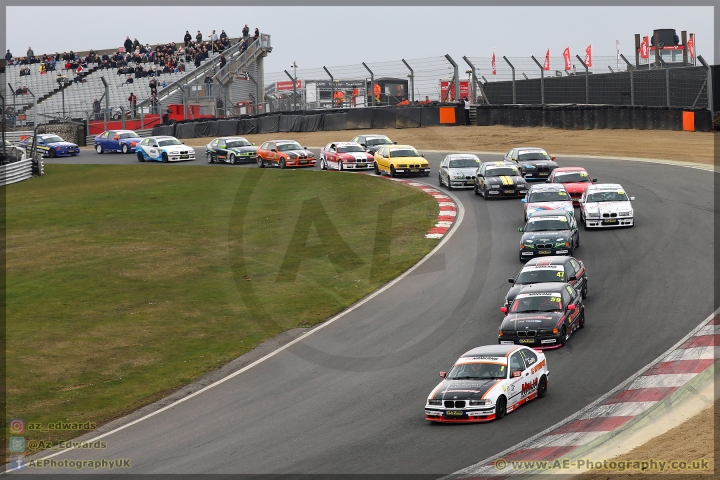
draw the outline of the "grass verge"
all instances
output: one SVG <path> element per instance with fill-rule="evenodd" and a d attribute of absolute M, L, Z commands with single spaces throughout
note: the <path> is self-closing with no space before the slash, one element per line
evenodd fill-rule
<path fill-rule="evenodd" d="M 314 325 L 347 307 L 414 264 L 438 243 L 423 236 L 435 223 L 439 207 L 432 197 L 409 187 L 363 175 L 252 169 L 170 168 L 163 166 L 47 165 L 46 176 L 7 187 L 7 416 L 46 426 L 50 422 L 105 422 L 153 401 L 229 361 L 283 330 Z M 78 431 L 35 433 L 26 429 L 26 439 L 60 440 L 76 436 Z"/>

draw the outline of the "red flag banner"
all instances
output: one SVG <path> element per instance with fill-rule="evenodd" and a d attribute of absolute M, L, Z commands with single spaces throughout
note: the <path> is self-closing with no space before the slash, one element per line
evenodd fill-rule
<path fill-rule="evenodd" d="M 640 57 L 644 59 L 650 58 L 649 57 L 649 52 L 648 48 L 649 38 L 648 36 L 645 36 L 642 41 L 640 47 Z"/>
<path fill-rule="evenodd" d="M 563 51 L 563 55 L 565 66 L 565 70 L 567 71 L 571 70 L 572 67 L 571 62 L 571 56 L 569 47 L 565 47 L 567 48 Z"/>
<path fill-rule="evenodd" d="M 691 58 L 695 58 L 695 44 L 694 35 L 690 35 L 690 37 L 687 43 L 688 52 Z"/>
<path fill-rule="evenodd" d="M 550 49 L 548 49 L 546 53 L 545 60 L 543 67 L 544 70 L 549 71 L 550 69 Z"/>
<path fill-rule="evenodd" d="M 495 53 L 493 53 L 492 58 L 491 64 L 492 66 L 492 74 L 495 75 L 496 75 L 496 58 Z"/>
<path fill-rule="evenodd" d="M 592 65 L 592 44 L 590 44 L 586 49 L 585 54 L 586 52 L 584 61 L 587 67 L 591 67 Z"/>

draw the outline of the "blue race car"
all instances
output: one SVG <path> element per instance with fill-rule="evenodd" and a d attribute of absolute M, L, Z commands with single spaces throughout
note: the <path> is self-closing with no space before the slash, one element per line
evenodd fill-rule
<path fill-rule="evenodd" d="M 142 140 L 133 130 L 112 130 L 106 131 L 95 137 L 94 147 L 98 154 L 109 152 L 135 153 L 136 147 Z"/>
<path fill-rule="evenodd" d="M 39 134 L 37 137 L 37 148 L 39 152 L 41 152 L 43 157 L 75 156 L 80 153 L 80 149 L 76 144 L 64 141 L 62 138 L 54 134 Z M 19 146 L 29 152 L 32 150 L 33 137 L 30 136 L 20 141 Z"/>

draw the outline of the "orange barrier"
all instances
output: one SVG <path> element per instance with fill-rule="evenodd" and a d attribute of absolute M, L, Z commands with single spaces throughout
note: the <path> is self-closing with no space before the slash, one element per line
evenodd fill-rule
<path fill-rule="evenodd" d="M 455 116 L 456 111 L 455 107 L 439 107 L 440 124 L 456 124 L 456 114 Z"/>
<path fill-rule="evenodd" d="M 682 123 L 684 131 L 695 131 L 695 116 L 694 112 L 688 111 L 683 111 L 682 116 Z"/>

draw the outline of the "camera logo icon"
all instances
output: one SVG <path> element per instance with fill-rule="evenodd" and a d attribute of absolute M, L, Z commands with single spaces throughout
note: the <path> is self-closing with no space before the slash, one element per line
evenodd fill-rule
<path fill-rule="evenodd" d="M 23 419 L 19 418 L 15 418 L 10 420 L 9 425 L 10 434 L 15 435 L 19 435 L 24 433 L 25 423 Z"/>

